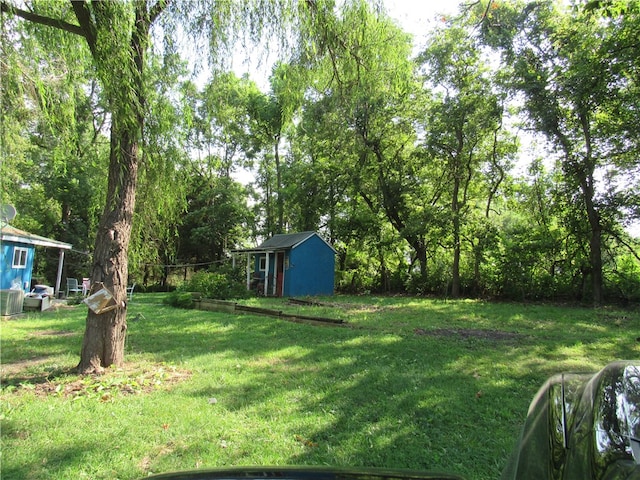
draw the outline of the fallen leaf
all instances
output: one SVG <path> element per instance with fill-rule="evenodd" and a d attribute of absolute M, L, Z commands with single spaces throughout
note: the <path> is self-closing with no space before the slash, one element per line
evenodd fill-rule
<path fill-rule="evenodd" d="M 318 445 L 318 443 L 310 441 L 311 440 L 306 439 L 299 435 L 295 435 L 294 437 L 296 441 L 297 441 L 301 443 L 307 447 L 317 447 Z"/>

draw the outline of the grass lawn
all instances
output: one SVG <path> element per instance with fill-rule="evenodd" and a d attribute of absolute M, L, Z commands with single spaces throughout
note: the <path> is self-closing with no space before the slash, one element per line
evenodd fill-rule
<path fill-rule="evenodd" d="M 474 479 L 497 479 L 517 437 L 532 396 L 548 376 L 559 371 L 595 371 L 613 360 L 640 358 L 640 315 L 637 310 L 591 309 L 569 307 L 406 298 L 336 297 L 321 299 L 332 307 L 286 306 L 282 299 L 254 299 L 244 303 L 297 313 L 344 319 L 345 325 L 320 326 L 294 323 L 271 317 L 176 309 L 162 305 L 162 294 L 137 294 L 129 307 L 126 367 L 98 377 L 79 377 L 71 372 L 78 361 L 86 312 L 83 305 L 21 316 L 1 323 L 2 392 L 1 397 L 2 479 L 134 479 L 165 471 L 249 465 L 297 465 L 360 466 L 445 471 Z"/>

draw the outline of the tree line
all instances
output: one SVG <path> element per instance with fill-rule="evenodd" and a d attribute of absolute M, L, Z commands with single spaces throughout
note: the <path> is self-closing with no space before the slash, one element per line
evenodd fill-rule
<path fill-rule="evenodd" d="M 463 1 L 457 14 L 441 18 L 416 53 L 411 38 L 376 4 L 368 2 L 189 2 L 163 0 L 134 2 L 2 2 L 2 202 L 15 204 L 20 214 L 15 226 L 72 243 L 78 252 L 70 260 L 68 276 L 90 276 L 119 292 L 131 278 L 148 288 L 176 283 L 177 264 L 209 269 L 228 260 L 230 249 L 247 246 L 276 233 L 319 230 L 337 249 L 337 289 L 347 292 L 394 292 L 529 300 L 632 301 L 640 300 L 640 248 L 628 227 L 640 220 L 638 135 L 640 6 L 632 1 L 532 2 Z M 246 42 L 272 32 L 282 40 L 281 57 L 272 70 L 266 92 L 247 76 L 237 76 L 224 66 L 239 31 Z M 43 256 L 38 274 L 50 277 L 53 262 Z M 205 82 L 193 81 L 193 67 L 209 72 Z"/>

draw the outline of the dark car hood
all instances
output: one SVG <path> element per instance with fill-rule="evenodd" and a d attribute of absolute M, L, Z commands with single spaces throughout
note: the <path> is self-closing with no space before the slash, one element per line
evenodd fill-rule
<path fill-rule="evenodd" d="M 461 477 L 449 474 L 418 472 L 407 470 L 362 469 L 348 469 L 317 467 L 238 467 L 236 468 L 192 471 L 156 475 L 146 478 L 157 480 L 268 480 L 381 480 L 461 480 Z"/>

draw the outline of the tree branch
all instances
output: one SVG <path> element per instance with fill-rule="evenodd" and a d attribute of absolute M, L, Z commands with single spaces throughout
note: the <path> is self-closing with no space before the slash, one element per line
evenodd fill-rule
<path fill-rule="evenodd" d="M 171 0 L 158 0 L 154 6 L 150 9 L 149 14 L 149 24 L 153 24 L 157 18 L 164 10 L 167 7 Z"/>
<path fill-rule="evenodd" d="M 607 232 L 611 235 L 619 242 L 639 261 L 640 261 L 640 255 L 638 254 L 637 247 L 629 243 L 623 239 L 621 235 L 618 234 L 618 233 L 611 229 L 607 229 Z"/>
<path fill-rule="evenodd" d="M 84 31 L 77 25 L 69 23 L 65 21 L 44 16 L 18 8 L 4 0 L 0 0 L 0 12 L 12 14 L 31 22 L 56 28 L 78 35 L 85 36 Z"/>
<path fill-rule="evenodd" d="M 80 25 L 81 33 L 85 38 L 93 56 L 95 57 L 96 51 L 97 34 L 95 24 L 92 19 L 90 12 L 85 1 L 76 1 L 70 0 L 77 19 Z"/>

